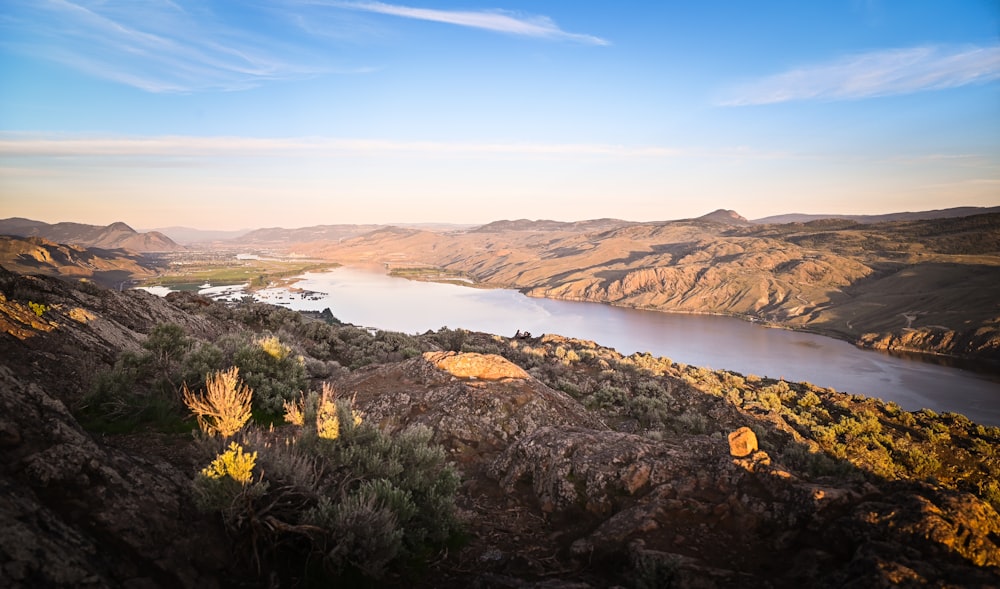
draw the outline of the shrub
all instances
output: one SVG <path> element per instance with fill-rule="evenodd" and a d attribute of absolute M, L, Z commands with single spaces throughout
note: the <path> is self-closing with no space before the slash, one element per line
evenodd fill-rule
<path fill-rule="evenodd" d="M 152 366 L 158 374 L 159 383 L 156 383 L 164 394 L 175 393 L 177 389 L 177 379 L 179 367 L 188 350 L 191 346 L 191 340 L 187 338 L 182 327 L 176 324 L 164 323 L 154 327 L 143 344 L 143 348 L 147 350 L 148 356 Z"/>
<path fill-rule="evenodd" d="M 200 428 L 208 435 L 218 434 L 223 438 L 228 438 L 241 429 L 251 417 L 251 407 L 252 391 L 239 378 L 239 368 L 233 367 L 228 370 L 214 373 L 206 377 L 205 391 L 204 395 L 194 395 L 184 383 L 182 394 L 185 405 L 195 414 Z"/>
<path fill-rule="evenodd" d="M 359 583 L 358 576 L 377 581 L 392 571 L 411 571 L 456 535 L 459 528 L 454 502 L 459 482 L 455 469 L 445 461 L 445 450 L 431 443 L 432 430 L 418 426 L 391 436 L 363 422 L 349 399 L 338 399 L 329 384 L 320 391 L 302 396 L 299 401 L 285 403 L 286 416 L 295 426 L 284 430 L 286 437 L 251 426 L 240 434 L 242 444 L 234 442 L 194 479 L 200 508 L 220 511 L 238 552 L 256 563 L 259 575 L 281 574 L 284 565 L 297 583 Z M 260 464 L 260 481 L 252 480 L 255 465 Z M 243 452 L 243 447 L 253 447 L 253 452 Z"/>
<path fill-rule="evenodd" d="M 245 454 L 242 447 L 233 441 L 227 451 L 220 455 L 207 467 L 200 472 L 202 476 L 212 479 L 220 479 L 228 477 L 244 486 L 249 483 L 252 479 L 257 453 Z"/>
<path fill-rule="evenodd" d="M 285 402 L 294 399 L 300 395 L 306 384 L 306 373 L 303 359 L 293 354 L 289 347 L 280 342 L 277 337 L 272 336 L 241 344 L 233 355 L 233 362 L 239 369 L 248 386 L 255 392 L 253 399 L 254 407 L 269 415 L 281 415 Z"/>
<path fill-rule="evenodd" d="M 268 485 L 261 482 L 253 482 L 253 470 L 256 464 L 257 452 L 245 453 L 243 447 L 236 442 L 231 442 L 227 450 L 219 454 L 210 465 L 203 469 L 196 475 L 193 485 L 195 503 L 198 508 L 204 511 L 218 511 L 222 513 L 227 526 L 234 528 L 238 527 L 238 522 L 245 517 L 244 509 L 266 493 Z"/>
<path fill-rule="evenodd" d="M 283 407 L 285 421 L 293 425 L 304 426 L 308 418 L 310 425 L 315 424 L 315 432 L 318 437 L 328 439 L 336 439 L 340 436 L 341 427 L 340 412 L 345 414 L 347 427 L 355 428 L 363 422 L 361 413 L 353 409 L 352 404 L 337 403 L 337 395 L 330 383 L 323 383 L 320 393 L 312 393 L 308 396 L 304 396 L 297 402 L 285 402 Z"/>

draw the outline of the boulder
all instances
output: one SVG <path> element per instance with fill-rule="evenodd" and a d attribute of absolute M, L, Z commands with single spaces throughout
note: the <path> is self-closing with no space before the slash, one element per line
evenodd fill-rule
<path fill-rule="evenodd" d="M 442 370 L 458 378 L 486 380 L 499 380 L 508 378 L 517 379 L 529 379 L 529 374 L 516 365 L 501 356 L 494 354 L 465 353 L 451 352 L 426 352 L 423 356 L 425 360 Z"/>
<path fill-rule="evenodd" d="M 731 455 L 738 458 L 742 458 L 750 455 L 758 450 L 758 443 L 756 435 L 750 428 L 744 426 L 729 434 L 728 438 Z"/>

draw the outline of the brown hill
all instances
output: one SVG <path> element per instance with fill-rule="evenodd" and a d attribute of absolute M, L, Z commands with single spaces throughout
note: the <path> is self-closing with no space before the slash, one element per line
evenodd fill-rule
<path fill-rule="evenodd" d="M 876 215 L 822 214 L 782 214 L 756 219 L 750 222 L 757 224 L 771 224 L 804 223 L 812 221 L 827 219 L 834 219 L 849 220 L 864 224 L 903 221 L 932 220 L 995 213 L 1000 213 L 1000 207 L 954 207 L 950 208 L 925 211 L 892 213 Z"/>
<path fill-rule="evenodd" d="M 713 222 L 734 225 L 749 225 L 751 222 L 737 213 L 736 211 L 723 209 L 719 209 L 697 218 L 697 220 Z"/>
<path fill-rule="evenodd" d="M 536 222 L 494 225 L 495 230 L 442 234 L 409 230 L 373 233 L 335 244 L 314 244 L 310 253 L 341 263 L 380 263 L 395 268 L 440 268 L 443 276 L 459 274 L 487 286 L 517 288 L 532 296 L 591 301 L 660 311 L 725 314 L 794 328 L 812 330 L 865 345 L 1000 360 L 1000 267 L 1000 213 L 959 218 L 864 225 L 845 220 L 823 220 L 810 223 L 760 226 L 696 220 L 624 225 L 589 233 L 561 224 L 544 231 L 529 230 Z"/>
<path fill-rule="evenodd" d="M 12 271 L 29 274 L 41 274 L 71 278 L 86 278 L 108 286 L 117 286 L 123 282 L 138 278 L 155 276 L 157 261 L 130 251 L 89 248 L 73 245 L 58 244 L 40 237 L 20 238 L 0 235 L 0 264 Z"/>
<path fill-rule="evenodd" d="M 600 219 L 571 222 L 565 222 L 549 220 L 532 220 L 524 219 L 495 221 L 479 227 L 471 231 L 485 233 L 495 233 L 515 231 L 543 231 L 550 232 L 554 231 L 585 232 L 605 231 L 635 223 L 616 219 L 606 219 Z"/>
<path fill-rule="evenodd" d="M 347 238 L 353 237 L 376 230 L 380 225 L 354 225 L 342 224 L 340 225 L 322 225 L 291 229 L 287 229 L 278 227 L 257 229 L 230 240 L 229 243 L 238 245 L 277 247 L 303 243 L 338 241 Z"/>
<path fill-rule="evenodd" d="M 20 218 L 0 219 L 0 235 L 9 235 L 23 237 L 41 237 L 59 243 L 106 249 L 126 249 L 136 252 L 162 252 L 183 250 L 184 248 L 160 232 L 139 233 L 124 223 L 117 222 L 105 227 L 67 222 L 52 224 Z"/>

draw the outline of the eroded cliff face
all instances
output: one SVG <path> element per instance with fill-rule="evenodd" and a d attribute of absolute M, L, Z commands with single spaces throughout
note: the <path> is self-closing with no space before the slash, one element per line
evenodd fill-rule
<path fill-rule="evenodd" d="M 1000 363 L 1000 331 L 997 327 L 1000 323 L 999 317 L 989 325 L 973 329 L 957 331 L 940 326 L 927 326 L 919 328 L 905 328 L 896 333 L 868 333 L 861 336 L 857 342 L 859 346 L 880 350 L 922 353 L 932 353 L 947 356 L 958 356 L 982 358 Z"/>
<path fill-rule="evenodd" d="M 867 225 L 835 220 L 777 225 L 738 225 L 692 221 L 616 225 L 592 231 L 557 226 L 535 231 L 518 224 L 505 229 L 444 234 L 425 232 L 379 233 L 316 248 L 315 253 L 342 263 L 387 263 L 394 267 L 437 267 L 489 286 L 516 288 L 532 296 L 587 301 L 660 311 L 725 314 L 797 329 L 805 329 L 867 345 L 885 339 L 888 347 L 992 360 L 998 357 L 995 299 L 1000 297 L 1000 259 L 996 250 L 1000 234 L 1000 215 L 990 214 L 958 219 Z M 954 333 L 953 338 L 915 336 L 908 329 Z"/>
<path fill-rule="evenodd" d="M 760 587 L 929 585 L 983 587 L 1000 585 L 1000 517 L 991 505 L 972 494 L 913 479 L 890 481 L 844 462 L 820 475 L 785 463 L 774 447 L 800 444 L 804 453 L 820 451 L 798 420 L 755 403 L 740 405 L 725 394 L 708 394 L 664 363 L 638 357 L 630 362 L 596 344 L 552 336 L 516 341 L 481 334 L 457 346 L 477 351 L 446 351 L 433 336 L 414 340 L 421 349 L 408 359 L 383 361 L 349 371 L 344 368 L 315 377 L 309 388 L 328 382 L 353 401 L 365 420 L 391 432 L 417 424 L 428 426 L 462 472 L 463 484 L 457 501 L 467 529 L 467 543 L 430 561 L 423 577 L 387 579 L 389 585 L 439 587 L 592 587 L 659 582 L 681 587 Z M 112 363 L 117 352 L 136 349 L 159 322 L 180 325 L 190 337 L 208 342 L 243 328 L 222 305 L 195 298 L 169 300 L 5 273 L 0 276 L 0 308 L 6 331 L 0 334 L 0 526 L 1 577 L 12 587 L 62 586 L 223 587 L 269 580 L 240 568 L 216 520 L 195 510 L 189 483 L 203 463 L 190 435 L 134 431 L 124 435 L 93 434 L 82 428 L 71 410 L 95 373 Z M 252 308 L 253 321 L 295 343 L 299 352 L 333 353 L 325 323 L 282 323 L 262 305 Z M 636 404 L 637 414 L 677 426 L 655 431 L 602 399 Z M 831 395 L 831 400 L 796 396 L 791 402 L 816 407 L 816 416 L 850 399 Z M 661 391 L 662 404 L 641 407 L 641 389 Z M 39 316 L 27 303 L 42 301 L 48 306 Z M 596 382 L 604 377 L 618 385 L 601 388 Z M 955 445 L 974 443 L 956 436 Z"/>

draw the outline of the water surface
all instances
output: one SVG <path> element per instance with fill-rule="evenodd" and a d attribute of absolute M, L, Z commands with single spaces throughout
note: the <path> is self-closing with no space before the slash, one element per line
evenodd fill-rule
<path fill-rule="evenodd" d="M 1000 426 L 1000 374 L 979 373 L 858 348 L 848 343 L 823 336 L 765 327 L 729 317 L 664 313 L 615 307 L 604 304 L 529 298 L 514 290 L 497 289 L 489 290 L 406 280 L 385 275 L 380 269 L 342 268 L 327 272 L 305 274 L 295 286 L 313 294 L 274 289 L 257 292 L 257 298 L 294 309 L 320 311 L 328 307 L 341 322 L 407 333 L 421 333 L 445 326 L 512 336 L 519 330 L 538 335 L 549 333 L 591 340 L 625 354 L 647 352 L 686 364 L 796 381 L 803 381 L 844 392 L 873 396 L 898 403 L 906 410 L 928 409 L 961 413 L 981 423 Z"/>

